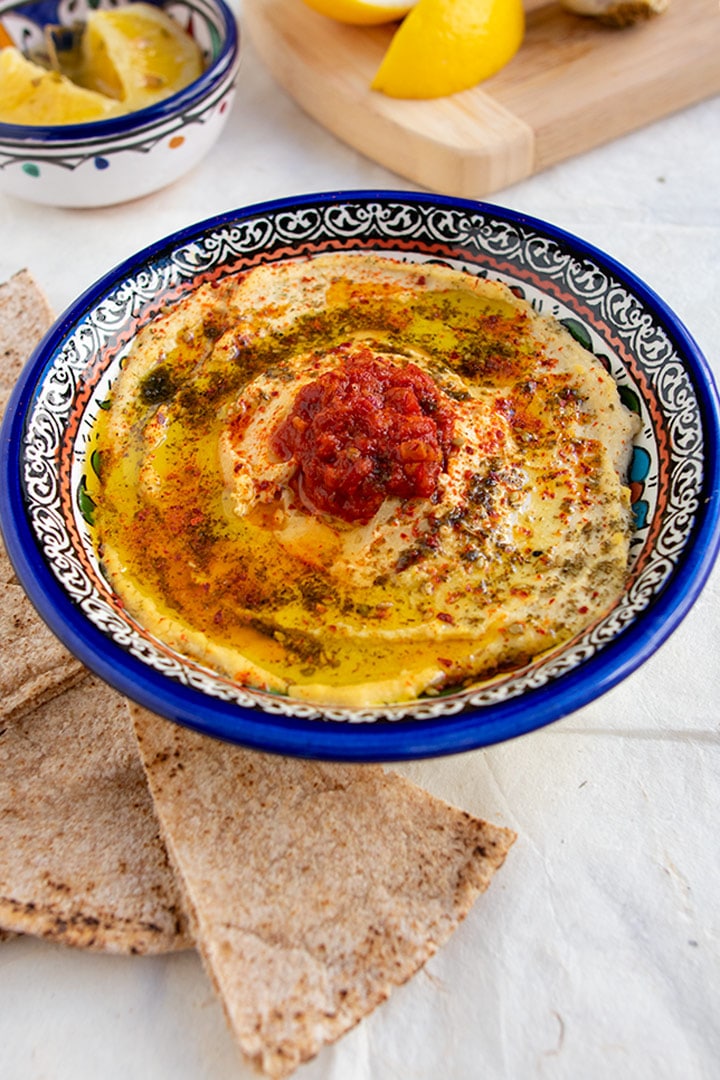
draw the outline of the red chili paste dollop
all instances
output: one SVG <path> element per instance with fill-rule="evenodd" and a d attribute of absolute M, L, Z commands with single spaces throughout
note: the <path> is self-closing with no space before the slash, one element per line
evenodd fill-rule
<path fill-rule="evenodd" d="M 295 478 L 303 497 L 315 508 L 349 522 L 368 522 L 386 497 L 429 498 L 435 492 L 440 474 L 446 466 L 452 435 L 453 414 L 449 400 L 438 390 L 432 379 L 415 364 L 399 365 L 377 357 L 369 348 L 354 346 L 351 354 L 342 345 L 336 350 L 342 358 L 338 367 L 304 386 L 297 394 L 291 411 L 276 430 L 271 441 L 274 451 L 284 460 L 295 459 L 297 466 Z"/>

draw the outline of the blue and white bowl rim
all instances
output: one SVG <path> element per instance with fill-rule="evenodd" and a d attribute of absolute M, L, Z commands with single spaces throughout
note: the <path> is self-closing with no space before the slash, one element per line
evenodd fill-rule
<path fill-rule="evenodd" d="M 540 219 L 489 203 L 427 193 L 389 190 L 352 190 L 315 193 L 254 204 L 195 223 L 155 242 L 109 271 L 77 299 L 56 322 L 27 362 L 8 404 L 0 443 L 0 479 L 7 494 L 0 511 L 0 519 L 8 552 L 19 579 L 43 619 L 72 652 L 94 672 L 132 700 L 194 730 L 259 750 L 319 759 L 386 762 L 459 753 L 525 735 L 575 711 L 610 690 L 642 665 L 683 621 L 703 589 L 720 549 L 720 406 L 712 372 L 696 341 L 666 303 L 630 270 L 598 248 Z M 547 685 L 482 709 L 420 720 L 351 724 L 270 713 L 204 697 L 188 687 L 174 683 L 133 657 L 121 653 L 73 605 L 46 564 L 26 515 L 19 464 L 26 419 L 53 355 L 71 327 L 103 297 L 143 266 L 192 241 L 199 234 L 264 214 L 305 207 L 388 201 L 492 215 L 495 220 L 533 230 L 600 266 L 634 293 L 672 339 L 692 378 L 702 418 L 705 449 L 703 478 L 704 490 L 689 543 L 669 582 L 643 615 L 583 665 Z"/>

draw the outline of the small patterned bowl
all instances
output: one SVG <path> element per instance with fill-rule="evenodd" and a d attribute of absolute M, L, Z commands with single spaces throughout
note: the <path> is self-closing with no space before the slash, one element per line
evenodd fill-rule
<path fill-rule="evenodd" d="M 665 304 L 629 271 L 586 243 L 541 221 L 485 204 L 418 193 L 350 192 L 309 196 L 259 205 L 217 217 L 167 237 L 110 272 L 71 306 L 30 358 L 8 409 L 0 446 L 0 519 L 17 575 L 46 622 L 78 657 L 119 690 L 154 711 L 207 734 L 265 750 L 328 759 L 386 761 L 459 752 L 529 732 L 583 706 L 627 676 L 655 651 L 690 609 L 710 572 L 720 544 L 720 427 L 717 395 L 709 370 L 692 338 Z M 86 449 L 94 417 L 105 400 L 129 340 L 164 307 L 205 283 L 249 267 L 326 250 L 374 252 L 415 261 L 433 260 L 505 282 L 543 312 L 556 317 L 603 362 L 615 378 L 624 401 L 641 419 L 629 475 L 636 523 L 627 589 L 613 611 L 559 650 L 509 674 L 464 690 L 393 706 L 320 709 L 311 704 L 239 686 L 166 648 L 118 606 L 93 549 L 87 479 L 94 464 Z"/>
<path fill-rule="evenodd" d="M 157 104 L 120 117 L 87 123 L 41 127 L 0 123 L 0 192 L 37 203 L 78 208 L 112 205 L 154 192 L 182 176 L 199 162 L 217 140 L 225 124 L 234 95 L 239 67 L 239 34 L 235 16 L 223 0 L 150 0 L 166 10 L 197 41 L 207 64 L 201 77 L 179 92 Z M 68 26 L 85 18 L 89 9 L 121 6 L 121 0 L 11 0 L 0 0 L 0 46 L 14 45 L 27 54 L 42 46 L 45 25 Z"/>

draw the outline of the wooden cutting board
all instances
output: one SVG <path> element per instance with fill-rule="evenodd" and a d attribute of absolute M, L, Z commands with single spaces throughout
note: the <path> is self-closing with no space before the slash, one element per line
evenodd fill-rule
<path fill-rule="evenodd" d="M 306 112 L 341 139 L 379 163 L 421 186 L 452 195 L 479 198 L 720 91 L 720 11 L 717 0 L 673 0 L 666 14 L 627 30 L 612 29 L 564 11 L 557 2 L 526 0 L 527 20 L 526 37 L 518 54 L 499 74 L 477 87 L 446 98 L 423 101 L 396 100 L 370 90 L 369 85 L 395 30 L 395 25 L 367 28 L 344 26 L 314 12 L 301 0 L 243 0 L 244 23 L 254 46 L 276 80 Z"/>

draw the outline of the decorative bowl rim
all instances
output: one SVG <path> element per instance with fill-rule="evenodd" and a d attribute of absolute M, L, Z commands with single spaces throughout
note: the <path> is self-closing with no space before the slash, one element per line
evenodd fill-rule
<path fill-rule="evenodd" d="M 588 242 L 541 219 L 489 203 L 422 192 L 362 189 L 313 193 L 257 203 L 199 221 L 153 243 L 111 269 L 76 299 L 35 348 L 13 391 L 4 420 L 0 446 L 0 479 L 7 492 L 0 516 L 8 553 L 19 579 L 44 620 L 77 657 L 120 692 L 168 718 L 203 733 L 260 750 L 307 757 L 354 761 L 392 761 L 452 754 L 495 744 L 536 730 L 575 711 L 605 693 L 642 665 L 680 624 L 697 600 L 720 550 L 720 406 L 712 372 L 696 341 L 667 304 L 632 271 Z M 389 203 L 491 216 L 496 221 L 525 229 L 566 248 L 623 284 L 659 320 L 691 376 L 697 395 L 703 436 L 702 493 L 692 527 L 672 574 L 644 612 L 583 663 L 546 684 L 500 702 L 419 719 L 377 719 L 370 723 L 347 723 L 327 719 L 243 706 L 176 684 L 131 655 L 123 654 L 75 607 L 45 561 L 27 516 L 19 464 L 26 419 L 60 344 L 103 297 L 150 264 L 211 232 L 267 215 L 310 208 Z"/>
<path fill-rule="evenodd" d="M 117 117 L 80 123 L 47 126 L 23 125 L 0 122 L 0 146 L 41 146 L 70 144 L 75 148 L 80 144 L 87 144 L 96 151 L 97 145 L 116 136 L 140 132 L 188 110 L 195 104 L 204 100 L 238 66 L 241 46 L 241 32 L 237 18 L 225 0 L 204 0 L 208 4 L 214 6 L 221 17 L 223 29 L 222 49 L 198 78 L 178 92 L 154 104 Z M 30 0 L 18 0 L 18 3 L 0 4 L 0 17 L 4 12 L 26 5 Z"/>

